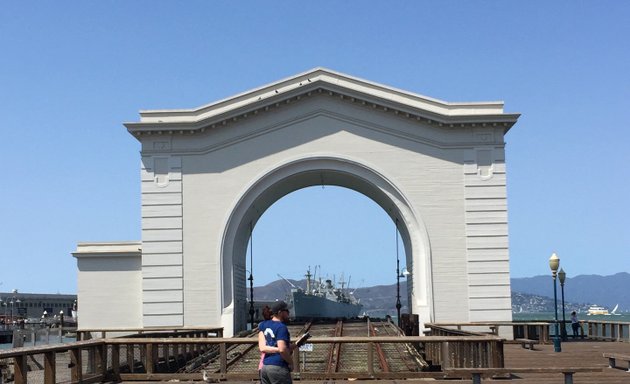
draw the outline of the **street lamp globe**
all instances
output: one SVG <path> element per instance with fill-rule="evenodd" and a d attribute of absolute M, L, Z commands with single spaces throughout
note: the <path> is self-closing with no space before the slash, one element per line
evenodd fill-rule
<path fill-rule="evenodd" d="M 556 253 L 553 253 L 549 260 L 549 265 L 552 272 L 552 274 L 555 280 L 556 274 L 557 272 L 560 264 L 560 260 Z"/>
<path fill-rule="evenodd" d="M 562 268 L 561 267 L 559 273 L 558 271 L 558 276 L 560 284 L 563 285 L 565 283 L 566 275 L 566 274 Z"/>
<path fill-rule="evenodd" d="M 554 343 L 554 352 L 561 352 L 561 341 L 558 320 L 557 297 L 556 278 L 558 270 L 560 264 L 560 260 L 556 253 L 553 253 L 549 260 L 549 265 L 552 272 L 554 298 L 555 325 L 555 332 L 553 341 Z"/>

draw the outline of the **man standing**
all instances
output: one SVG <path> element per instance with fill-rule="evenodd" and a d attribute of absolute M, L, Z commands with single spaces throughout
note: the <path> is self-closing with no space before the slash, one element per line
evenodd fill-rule
<path fill-rule="evenodd" d="M 264 335 L 264 339 L 259 338 L 259 347 L 260 351 L 265 353 L 261 375 L 262 384 L 292 384 L 291 372 L 293 367 L 292 358 L 292 349 L 290 341 L 290 335 L 286 324 L 289 319 L 289 312 L 287 304 L 283 301 L 276 301 L 271 308 L 272 316 L 271 320 L 264 321 L 259 326 L 260 332 Z M 277 352 L 271 353 L 269 347 L 273 347 L 277 348 Z"/>
<path fill-rule="evenodd" d="M 578 321 L 577 315 L 575 311 L 574 310 L 571 314 L 571 322 L 573 334 L 573 338 L 578 338 L 578 333 L 580 326 L 579 319 Z"/>

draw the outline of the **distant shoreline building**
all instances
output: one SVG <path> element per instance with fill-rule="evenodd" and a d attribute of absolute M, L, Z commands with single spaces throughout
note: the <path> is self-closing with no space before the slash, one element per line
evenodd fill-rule
<path fill-rule="evenodd" d="M 67 294 L 53 294 L 10 292 L 0 292 L 0 318 L 10 319 L 12 311 L 14 318 L 28 319 L 41 318 L 45 313 L 47 317 L 59 316 L 60 312 L 66 316 L 71 317 L 73 307 L 77 300 L 77 295 Z"/>
<path fill-rule="evenodd" d="M 223 326 L 226 337 L 246 329 L 248 321 L 246 281 L 250 267 L 246 253 L 250 234 L 257 221 L 272 204 L 293 191 L 316 185 L 333 185 L 351 189 L 375 201 L 391 219 L 402 240 L 405 258 L 399 261 L 407 276 L 407 302 L 421 323 L 436 322 L 506 321 L 512 320 L 510 284 L 505 136 L 521 115 L 503 112 L 503 102 L 446 102 L 317 67 L 304 73 L 194 109 L 140 111 L 140 121 L 124 124 L 131 135 L 140 142 L 142 241 L 78 244 L 73 254 L 78 262 L 79 329 Z"/>

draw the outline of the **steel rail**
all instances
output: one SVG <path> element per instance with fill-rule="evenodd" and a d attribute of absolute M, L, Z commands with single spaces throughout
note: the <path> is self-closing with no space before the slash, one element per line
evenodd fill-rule
<path fill-rule="evenodd" d="M 388 365 L 387 360 L 380 343 L 375 343 L 374 346 L 376 350 L 378 359 L 379 361 L 379 365 L 381 366 L 381 370 L 386 373 L 390 372 L 389 363 Z M 370 323 L 369 324 L 369 331 L 371 336 L 377 336 L 375 328 L 372 322 Z"/>
<path fill-rule="evenodd" d="M 414 371 L 418 369 L 418 366 L 415 364 L 412 365 L 409 361 L 408 357 L 410 356 L 409 351 L 405 348 L 399 344 L 393 344 L 400 357 L 400 359 L 406 367 L 408 371 Z M 383 327 L 388 336 L 392 335 L 391 334 L 390 327 L 393 327 L 390 325 Z M 396 329 L 397 336 L 401 336 L 398 327 Z"/>
<path fill-rule="evenodd" d="M 329 352 L 328 362 L 327 369 L 327 373 L 334 373 L 338 371 L 340 357 L 341 343 L 332 343 Z M 336 325 L 334 332 L 334 337 L 341 337 L 343 332 L 343 321 L 339 320 Z"/>

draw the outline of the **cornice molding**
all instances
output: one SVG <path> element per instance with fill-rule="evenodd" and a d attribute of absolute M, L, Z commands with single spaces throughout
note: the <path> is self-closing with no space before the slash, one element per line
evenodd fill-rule
<path fill-rule="evenodd" d="M 304 121 L 322 116 L 339 121 L 352 124 L 370 130 L 394 136 L 440 149 L 469 148 L 483 146 L 504 147 L 505 143 L 502 141 L 484 141 L 483 139 L 448 142 L 432 139 L 378 124 L 374 122 L 340 114 L 335 112 L 323 109 L 317 109 L 306 114 L 293 117 L 289 120 L 277 121 L 270 125 L 262 126 L 251 132 L 198 148 L 183 149 L 173 150 L 170 146 L 166 149 L 162 150 L 158 149 L 143 149 L 141 154 L 147 156 L 166 153 L 173 155 L 197 155 L 210 153 L 251 139 L 295 124 Z"/>
<path fill-rule="evenodd" d="M 195 109 L 140 111 L 141 121 L 124 123 L 129 132 L 139 138 L 143 135 L 175 135 L 191 135 L 253 117 L 316 95 L 322 95 L 332 97 L 386 113 L 390 113 L 419 122 L 447 128 L 484 126 L 502 127 L 505 133 L 515 124 L 520 114 L 507 114 L 503 112 L 503 102 L 451 103 L 430 98 L 377 84 L 320 68 L 311 71 Z"/>
<path fill-rule="evenodd" d="M 81 242 L 77 244 L 77 249 L 72 254 L 75 258 L 94 257 L 141 257 L 142 242 L 138 241 L 123 241 L 121 242 Z"/>

